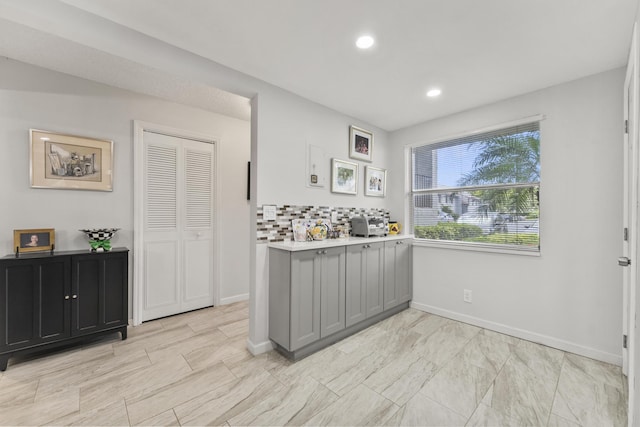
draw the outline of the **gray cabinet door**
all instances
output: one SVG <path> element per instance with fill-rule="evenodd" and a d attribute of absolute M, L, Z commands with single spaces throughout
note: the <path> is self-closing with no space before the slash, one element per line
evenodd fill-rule
<path fill-rule="evenodd" d="M 384 243 L 379 243 L 370 244 L 354 245 L 347 247 L 347 273 L 346 296 L 346 326 L 348 327 L 383 311 L 384 255 Z"/>
<path fill-rule="evenodd" d="M 366 271 L 366 245 L 352 245 L 347 247 L 346 276 L 346 326 L 348 327 L 366 319 L 367 306 Z"/>
<path fill-rule="evenodd" d="M 384 310 L 388 309 L 408 301 L 412 299 L 412 280 L 411 239 L 385 242 L 385 260 L 384 283 Z"/>
<path fill-rule="evenodd" d="M 396 242 L 395 249 L 395 272 L 396 288 L 398 299 L 398 303 L 403 303 L 412 300 L 412 248 L 410 239 Z"/>
<path fill-rule="evenodd" d="M 385 242 L 385 256 L 384 279 L 384 309 L 386 310 L 399 304 L 398 294 L 396 288 L 396 264 L 395 260 L 396 254 L 396 241 Z"/>
<path fill-rule="evenodd" d="M 291 337 L 289 350 L 293 351 L 320 339 L 320 310 L 322 257 L 317 251 L 303 251 L 292 253 L 291 260 L 291 325 Z"/>
<path fill-rule="evenodd" d="M 320 295 L 321 301 L 320 305 L 321 309 L 320 321 L 321 325 L 320 334 L 321 338 L 328 336 L 345 328 L 346 258 L 346 248 L 343 246 L 322 250 L 320 279 L 321 287 Z"/>
<path fill-rule="evenodd" d="M 384 262 L 385 258 L 384 243 L 377 243 L 373 244 L 368 244 L 366 250 L 366 260 L 364 273 L 366 278 L 366 318 L 382 312 L 384 304 L 383 298 L 384 296 L 383 290 L 384 276 Z"/>

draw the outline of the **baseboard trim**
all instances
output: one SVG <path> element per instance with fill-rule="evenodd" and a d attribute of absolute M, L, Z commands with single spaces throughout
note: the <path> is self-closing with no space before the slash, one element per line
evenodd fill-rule
<path fill-rule="evenodd" d="M 274 348 L 271 341 L 266 341 L 261 343 L 255 344 L 249 339 L 247 339 L 247 349 L 252 355 L 256 356 L 263 353 L 270 351 Z"/>
<path fill-rule="evenodd" d="M 502 324 L 440 308 L 415 302 L 411 302 L 411 307 L 421 311 L 441 316 L 473 325 L 547 346 L 601 361 L 619 366 L 622 366 L 622 356 L 602 351 L 564 340 L 530 331 L 512 327 Z"/>
<path fill-rule="evenodd" d="M 237 302 L 249 300 L 249 296 L 250 297 L 248 293 L 244 294 L 241 294 L 229 297 L 223 298 L 220 299 L 220 301 L 219 305 L 226 305 L 231 304 Z"/>

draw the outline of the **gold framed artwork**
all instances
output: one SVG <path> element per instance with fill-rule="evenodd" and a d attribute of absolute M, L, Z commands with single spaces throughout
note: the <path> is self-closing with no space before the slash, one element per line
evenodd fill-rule
<path fill-rule="evenodd" d="M 14 248 L 16 248 L 16 252 L 28 252 L 49 251 L 54 249 L 55 241 L 55 230 L 52 228 L 44 228 L 40 229 L 24 229 L 14 230 Z"/>
<path fill-rule="evenodd" d="M 113 163 L 113 141 L 63 134 L 39 130 L 30 129 L 30 169 L 31 187 L 36 188 L 112 191 Z"/>
<path fill-rule="evenodd" d="M 349 151 L 349 157 L 355 159 L 370 162 L 372 161 L 373 144 L 373 133 L 364 129 L 354 126 L 350 126 Z"/>

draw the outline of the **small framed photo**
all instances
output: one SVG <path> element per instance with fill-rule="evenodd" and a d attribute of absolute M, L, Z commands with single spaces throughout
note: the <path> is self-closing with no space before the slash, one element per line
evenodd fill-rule
<path fill-rule="evenodd" d="M 51 228 L 44 229 L 30 229 L 14 230 L 14 248 L 17 248 L 17 252 L 26 252 L 49 251 L 54 249 L 55 241 L 55 230 Z"/>
<path fill-rule="evenodd" d="M 113 141 L 103 140 L 30 129 L 30 157 L 31 187 L 36 188 L 112 191 L 113 157 Z"/>
<path fill-rule="evenodd" d="M 370 196 L 385 197 L 386 182 L 386 178 L 387 174 L 386 169 L 382 169 L 369 166 L 365 166 L 365 195 Z"/>
<path fill-rule="evenodd" d="M 371 162 L 372 160 L 373 142 L 374 138 L 372 132 L 354 126 L 350 126 L 349 151 L 349 158 Z"/>
<path fill-rule="evenodd" d="M 344 161 L 336 159 L 332 159 L 332 174 L 331 191 L 335 193 L 340 193 L 356 195 L 357 193 L 358 171 L 358 164 L 352 162 Z"/>

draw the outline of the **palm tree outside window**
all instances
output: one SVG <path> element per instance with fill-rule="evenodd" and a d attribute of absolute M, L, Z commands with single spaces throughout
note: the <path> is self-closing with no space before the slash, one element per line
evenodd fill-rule
<path fill-rule="evenodd" d="M 540 177 L 540 137 L 539 120 L 462 136 L 412 148 L 412 161 L 413 187 L 411 192 L 414 234 L 416 238 L 441 241 L 460 242 L 477 246 L 506 247 L 522 250 L 538 251 L 540 244 L 539 228 L 540 206 L 539 199 Z M 430 196 L 433 201 L 428 207 L 420 201 Z"/>

